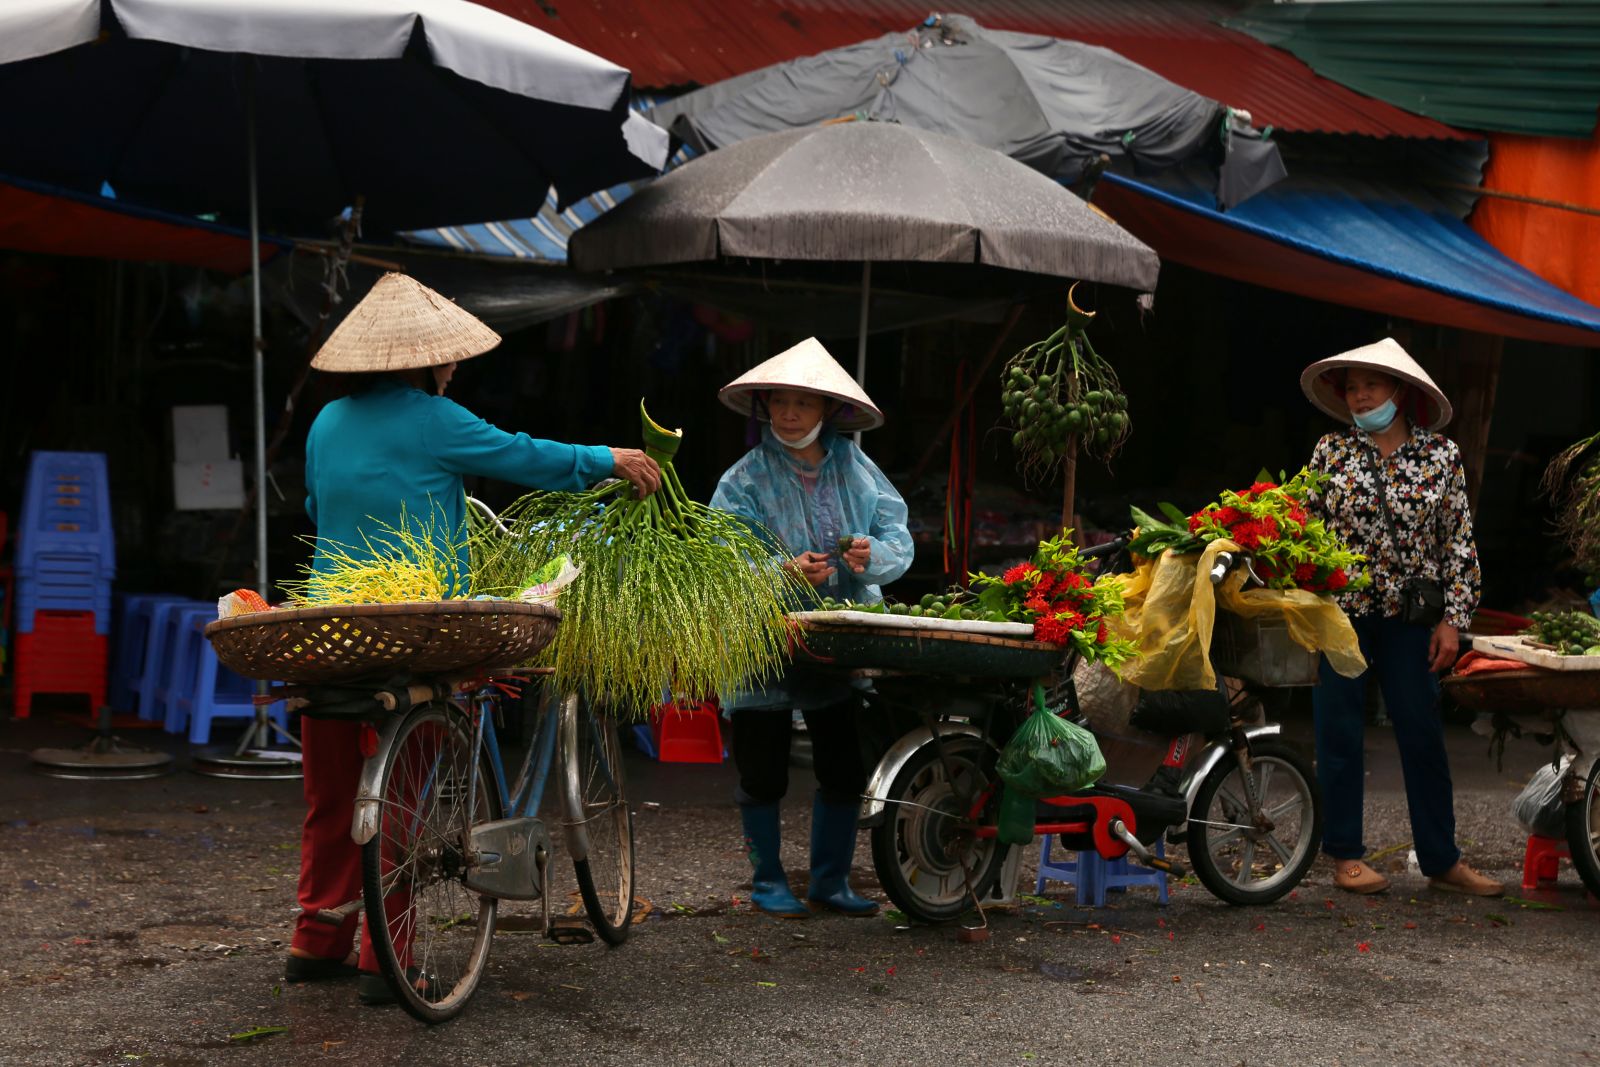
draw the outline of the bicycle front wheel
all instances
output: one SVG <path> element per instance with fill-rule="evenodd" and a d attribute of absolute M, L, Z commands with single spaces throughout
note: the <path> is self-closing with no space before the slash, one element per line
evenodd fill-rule
<path fill-rule="evenodd" d="M 475 746 L 471 718 L 453 703 L 430 703 L 409 711 L 386 758 L 379 789 L 381 811 L 378 832 L 363 847 L 364 905 L 369 934 L 387 981 L 406 1012 L 427 1023 L 443 1022 L 458 1013 L 472 995 L 485 971 L 499 902 L 470 890 L 464 883 L 472 860 L 471 827 L 502 817 L 487 753 Z"/>
<path fill-rule="evenodd" d="M 1572 863 L 1589 891 L 1600 898 L 1600 761 L 1592 767 L 1584 783 L 1580 801 L 1568 805 L 1565 813 L 1569 847 Z"/>
<path fill-rule="evenodd" d="M 1260 810 L 1266 821 L 1258 827 L 1250 822 L 1246 776 L 1237 758 L 1229 752 L 1209 773 L 1198 791 L 1188 824 L 1186 840 L 1190 859 L 1201 882 L 1218 897 L 1233 905 L 1262 905 L 1276 901 L 1297 887 L 1315 861 L 1322 834 L 1320 795 L 1311 766 L 1296 750 L 1282 742 L 1267 740 L 1251 744 L 1251 785 L 1260 798 Z"/>
<path fill-rule="evenodd" d="M 623 762 L 616 723 L 575 694 L 567 696 L 561 708 L 561 758 L 564 769 L 563 799 L 566 817 L 565 834 L 587 916 L 600 937 L 610 945 L 620 945 L 628 936 L 633 913 L 634 865 L 632 814 L 627 802 Z"/>

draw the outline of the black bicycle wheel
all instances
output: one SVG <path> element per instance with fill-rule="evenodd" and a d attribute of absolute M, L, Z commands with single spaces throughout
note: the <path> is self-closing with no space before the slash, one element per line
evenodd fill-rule
<path fill-rule="evenodd" d="M 502 817 L 487 753 L 474 746 L 471 719 L 453 704 L 431 703 L 411 710 L 401 724 L 385 763 L 379 787 L 381 810 L 378 832 L 363 846 L 364 908 L 373 944 L 388 983 L 406 1012 L 427 1023 L 443 1022 L 457 1014 L 473 994 L 485 970 L 495 926 L 498 901 L 470 890 L 465 883 L 471 860 L 471 827 Z"/>
<path fill-rule="evenodd" d="M 565 834 L 584 906 L 591 924 L 602 939 L 613 947 L 624 942 L 629 934 L 633 912 L 635 863 L 632 814 L 626 796 L 624 768 L 616 723 L 573 694 L 562 703 L 560 756 L 564 769 Z"/>
<path fill-rule="evenodd" d="M 1566 806 L 1566 828 L 1572 863 L 1589 892 L 1600 898 L 1600 761 L 1590 769 L 1580 800 Z"/>
<path fill-rule="evenodd" d="M 994 826 L 998 811 L 998 779 L 994 770 L 996 751 L 977 737 L 958 736 L 943 739 L 944 760 L 931 742 L 916 752 L 889 785 L 885 820 L 871 831 L 872 859 L 880 883 L 893 902 L 908 916 L 930 923 L 953 921 L 973 906 L 972 892 L 981 900 L 996 883 L 1009 849 L 993 837 L 979 838 L 972 833 L 974 827 L 965 817 L 964 807 L 989 794 L 981 822 Z"/>
<path fill-rule="evenodd" d="M 1279 900 L 1301 882 L 1315 860 L 1322 830 L 1319 790 L 1310 764 L 1288 744 L 1269 740 L 1251 744 L 1251 773 L 1268 826 L 1247 826 L 1247 803 L 1244 777 L 1238 759 L 1230 752 L 1205 777 L 1190 813 L 1186 842 L 1190 860 L 1200 881 L 1219 898 L 1233 905 L 1259 905 Z"/>

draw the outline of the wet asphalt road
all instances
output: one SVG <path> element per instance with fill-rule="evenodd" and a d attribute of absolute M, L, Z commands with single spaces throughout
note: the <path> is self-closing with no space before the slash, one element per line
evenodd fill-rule
<path fill-rule="evenodd" d="M 8 1019 L 0 1029 L 0 1064 L 102 1065 L 405 1064 L 1063 1064 L 1120 1061 L 1239 1065 L 1587 1063 L 1600 1057 L 1600 912 L 1565 865 L 1556 888 L 1494 903 L 1432 892 L 1403 863 L 1409 835 L 1392 741 L 1382 729 L 1369 734 L 1369 840 L 1396 882 L 1389 895 L 1362 899 L 1335 890 L 1325 864 L 1289 899 L 1267 909 L 1231 909 L 1194 884 L 1174 885 L 1168 908 L 1140 889 L 1102 911 L 1075 908 L 1070 888 L 1048 886 L 1044 898 L 991 912 L 992 938 L 963 944 L 953 928 L 907 927 L 892 917 L 774 922 L 751 911 L 728 767 L 629 764 L 637 811 L 638 885 L 649 911 L 624 947 L 554 946 L 529 933 L 498 936 L 490 972 L 471 1007 L 453 1023 L 428 1029 L 396 1010 L 357 1007 L 353 983 L 285 987 L 281 963 L 294 911 L 300 805 L 298 782 L 219 781 L 181 773 L 152 782 L 69 782 L 34 776 L 28 750 L 83 739 L 83 731 L 44 716 L 0 726 L 0 989 Z M 1460 834 L 1469 862 L 1517 885 L 1525 837 L 1506 808 L 1542 750 L 1514 741 L 1499 772 L 1478 736 L 1451 729 Z M 791 871 L 804 870 L 809 788 L 799 770 L 786 813 L 786 855 Z M 855 883 L 876 895 L 864 834 Z M 251 1042 L 229 1036 L 269 1025 L 288 1031 Z M 569 869 L 556 895 L 563 909 L 577 900 Z"/>

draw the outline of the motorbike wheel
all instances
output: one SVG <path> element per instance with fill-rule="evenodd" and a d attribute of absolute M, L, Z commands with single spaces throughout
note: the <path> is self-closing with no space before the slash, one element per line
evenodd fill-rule
<path fill-rule="evenodd" d="M 954 783 L 933 743 L 917 751 L 889 785 L 884 822 L 871 830 L 872 859 L 881 886 L 902 912 L 925 923 L 954 921 L 974 905 L 962 869 L 969 873 L 972 889 L 981 901 L 996 882 L 1009 849 L 995 838 L 976 838 L 962 817 L 961 804 L 995 787 L 983 814 L 983 824 L 995 825 L 998 811 L 998 779 L 994 770 L 996 751 L 976 737 L 946 737 L 943 744 Z"/>
<path fill-rule="evenodd" d="M 1186 841 L 1190 860 L 1200 881 L 1215 895 L 1233 905 L 1260 905 L 1278 900 L 1300 883 L 1315 860 L 1322 833 L 1320 793 L 1310 764 L 1289 745 L 1268 739 L 1251 745 L 1251 773 L 1262 798 L 1262 812 L 1273 822 L 1272 830 L 1244 829 L 1240 826 L 1248 809 L 1240 761 L 1230 752 L 1206 775 L 1191 809 Z"/>
<path fill-rule="evenodd" d="M 1600 761 L 1591 768 L 1579 801 L 1566 806 L 1566 828 L 1572 863 L 1589 892 L 1600 898 Z"/>

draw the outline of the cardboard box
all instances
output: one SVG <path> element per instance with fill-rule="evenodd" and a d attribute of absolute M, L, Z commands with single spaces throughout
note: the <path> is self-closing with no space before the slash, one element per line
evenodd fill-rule
<path fill-rule="evenodd" d="M 241 509 L 245 502 L 245 495 L 242 462 L 237 459 L 220 459 L 207 462 L 179 462 L 173 464 L 173 482 L 175 506 L 179 510 Z"/>

